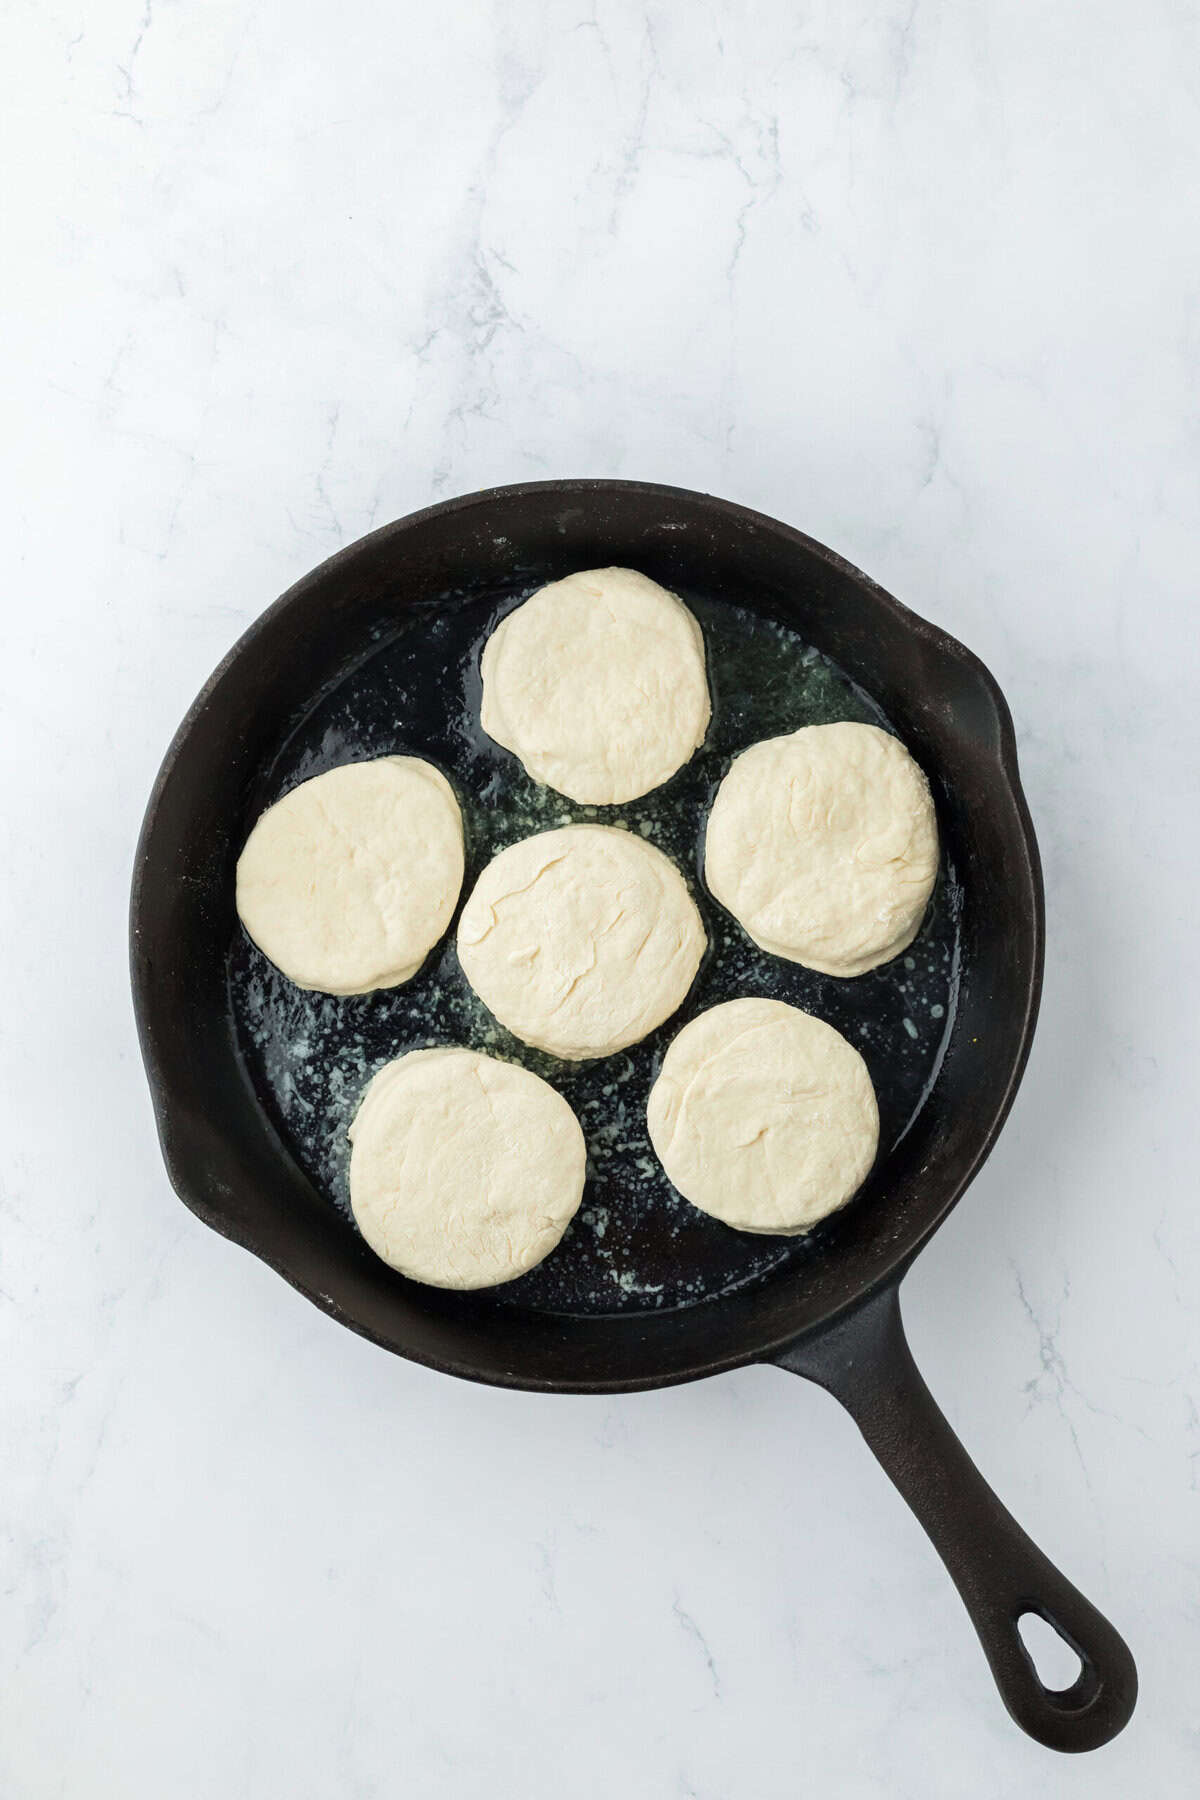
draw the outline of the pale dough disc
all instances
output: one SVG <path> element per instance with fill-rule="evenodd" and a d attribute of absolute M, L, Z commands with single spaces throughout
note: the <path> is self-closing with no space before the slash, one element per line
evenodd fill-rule
<path fill-rule="evenodd" d="M 440 771 L 419 758 L 395 756 L 340 766 L 299 785 L 260 815 L 237 863 L 236 909 L 248 933 L 265 955 L 299 987 L 348 995 L 401 984 L 412 977 L 447 928 L 461 888 L 464 869 L 462 817 L 454 793 Z"/>
<path fill-rule="evenodd" d="M 540 589 L 503 620 L 490 637 L 483 651 L 481 725 L 494 740 L 516 754 L 532 778 L 584 804 L 615 804 L 640 797 L 668 780 L 692 755 L 705 736 L 711 711 L 702 634 L 694 617 L 678 598 L 645 576 L 628 569 L 610 568 L 576 573 Z"/>
<path fill-rule="evenodd" d="M 353 1213 L 367 1244 L 389 1265 L 415 1280 L 443 1288 L 474 1289 L 510 1281 L 540 1263 L 557 1245 L 579 1205 L 584 1185 L 587 1148 L 573 1109 L 561 1095 L 533 1073 L 462 1047 L 414 1051 L 386 1065 L 370 1082 L 351 1127 L 350 1194 Z"/>
<path fill-rule="evenodd" d="M 932 890 L 938 868 L 938 837 L 933 803 L 925 776 L 897 738 L 871 725 L 845 722 L 808 727 L 753 745 L 735 759 L 719 788 L 707 825 L 704 872 L 711 891 L 761 948 L 820 972 L 837 976 L 857 976 L 896 956 L 916 937 Z"/>
<path fill-rule="evenodd" d="M 628 831 L 599 825 L 572 825 L 523 840 L 502 851 L 484 870 L 460 915 L 457 952 L 468 981 L 493 1014 L 521 1040 L 570 1061 L 609 1055 L 643 1038 L 680 1005 L 693 981 L 707 943 L 701 917 L 679 871 L 658 849 Z"/>
<path fill-rule="evenodd" d="M 713 1007 L 689 1023 L 670 1044 L 647 1104 L 650 1139 L 671 1182 L 694 1206 L 740 1230 L 771 1234 L 798 1235 L 847 1202 L 866 1178 L 877 1151 L 879 1124 L 874 1088 L 862 1057 L 833 1027 L 786 1003 L 764 998 L 741 998 Z"/>

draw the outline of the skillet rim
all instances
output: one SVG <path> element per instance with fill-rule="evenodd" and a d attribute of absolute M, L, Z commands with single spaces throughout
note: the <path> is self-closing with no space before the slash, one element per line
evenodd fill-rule
<path fill-rule="evenodd" d="M 387 523 L 339 550 L 297 580 L 244 630 L 205 683 L 175 732 L 153 784 L 136 850 L 130 908 L 130 954 L 134 1012 L 167 1174 L 179 1198 L 209 1227 L 252 1252 L 336 1321 L 396 1354 L 435 1370 L 484 1383 L 528 1391 L 608 1394 L 673 1385 L 758 1361 L 772 1361 L 798 1342 L 815 1337 L 884 1289 L 897 1283 L 974 1179 L 992 1149 L 1011 1109 L 1028 1059 L 1041 995 L 1044 966 L 1045 913 L 1040 857 L 1019 775 L 1014 727 L 1004 694 L 984 662 L 950 634 L 911 610 L 845 558 L 785 522 L 721 497 L 661 483 L 582 477 L 499 485 L 441 501 Z M 231 670 L 253 652 L 283 614 L 387 540 L 397 539 L 435 519 L 538 495 L 564 502 L 622 496 L 680 502 L 791 544 L 891 615 L 903 632 L 958 666 L 989 705 L 992 728 L 989 756 L 1010 809 L 1020 852 L 1022 993 L 1017 1038 L 984 1127 L 953 1173 L 943 1171 L 943 1189 L 909 1242 L 881 1260 L 872 1280 L 804 1324 L 712 1348 L 706 1355 L 616 1373 L 594 1367 L 553 1377 L 512 1366 L 485 1363 L 429 1350 L 371 1327 L 288 1261 L 287 1246 L 275 1245 L 221 1208 L 218 1197 L 233 1190 L 209 1169 L 196 1168 L 208 1148 L 188 1127 L 193 1110 L 173 1087 L 163 1067 L 147 946 L 154 928 L 149 889 L 161 806 L 193 734 Z M 586 1325 L 635 1343 L 678 1312 L 594 1315 Z M 740 1297 L 735 1291 L 681 1310 L 694 1322 L 716 1317 Z M 509 1309 L 506 1314 L 514 1327 L 530 1317 L 574 1327 L 579 1321 Z M 263 1114 L 276 1153 L 293 1160 Z"/>

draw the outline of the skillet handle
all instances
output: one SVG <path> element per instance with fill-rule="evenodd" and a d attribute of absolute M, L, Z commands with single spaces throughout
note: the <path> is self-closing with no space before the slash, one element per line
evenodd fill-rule
<path fill-rule="evenodd" d="M 775 1358 L 778 1364 L 819 1384 L 843 1404 L 939 1553 L 966 1606 L 1008 1711 L 1025 1732 L 1052 1749 L 1073 1752 L 1099 1748 L 1127 1724 L 1137 1697 L 1137 1675 L 1130 1651 L 1116 1630 L 1052 1565 L 1005 1509 L 974 1466 L 931 1395 L 914 1362 L 902 1326 L 897 1287 L 889 1286 L 827 1331 L 793 1345 Z M 1072 1686 L 1060 1692 L 1046 1689 L 1017 1631 L 1018 1620 L 1030 1611 L 1043 1617 L 1078 1654 L 1083 1668 Z"/>

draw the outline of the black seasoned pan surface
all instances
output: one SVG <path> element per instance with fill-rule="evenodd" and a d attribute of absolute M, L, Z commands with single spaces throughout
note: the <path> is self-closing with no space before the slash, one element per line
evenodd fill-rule
<path fill-rule="evenodd" d="M 517 758 L 488 739 L 479 726 L 479 651 L 495 623 L 538 584 L 515 569 L 511 581 L 469 599 L 450 594 L 398 621 L 321 692 L 262 769 L 245 820 L 298 783 L 338 764 L 397 752 L 427 756 L 451 779 L 463 809 L 469 858 L 463 897 L 490 856 L 519 838 L 566 823 L 596 821 L 637 831 L 668 854 L 690 879 L 708 931 L 709 952 L 683 1008 L 647 1039 L 614 1056 L 572 1065 L 532 1050 L 496 1022 L 466 984 L 453 947 L 453 928 L 416 978 L 399 988 L 343 998 L 305 992 L 278 973 L 239 928 L 230 939 L 229 986 L 239 1039 L 258 1097 L 301 1166 L 330 1204 L 349 1214 L 347 1127 L 367 1081 L 383 1063 L 407 1051 L 434 1044 L 465 1044 L 521 1063 L 552 1082 L 571 1102 L 588 1138 L 589 1176 L 583 1206 L 561 1244 L 539 1268 L 496 1291 L 497 1301 L 558 1313 L 615 1313 L 685 1306 L 735 1289 L 791 1264 L 799 1280 L 841 1222 L 833 1218 L 805 1237 L 788 1239 L 737 1232 L 691 1207 L 669 1185 L 646 1135 L 645 1101 L 663 1052 L 680 1026 L 702 1009 L 741 995 L 767 995 L 791 1002 L 836 1026 L 866 1058 L 881 1107 L 881 1164 L 912 1122 L 932 1082 L 954 1014 L 960 893 L 946 858 L 921 932 L 905 954 L 865 976 L 838 980 L 761 951 L 706 891 L 702 865 L 703 827 L 716 785 L 735 754 L 758 739 L 833 720 L 859 720 L 895 729 L 874 699 L 790 626 L 707 591 L 682 594 L 703 628 L 715 711 L 703 747 L 674 779 L 638 801 L 615 807 L 583 807 L 529 779 Z M 887 1205 L 877 1181 L 855 1205 Z"/>

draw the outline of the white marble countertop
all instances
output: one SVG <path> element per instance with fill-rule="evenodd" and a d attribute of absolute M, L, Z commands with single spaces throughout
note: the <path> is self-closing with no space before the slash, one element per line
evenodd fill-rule
<path fill-rule="evenodd" d="M 743 1800 L 1182 1795 L 1200 1763 L 1194 1683 L 1200 1640 L 1200 1210 L 1196 1200 L 1198 301 L 1195 255 L 1200 20 L 1184 0 L 1010 9 L 927 0 L 633 6 L 621 0 L 370 4 L 35 0 L 10 10 L 1 78 L 6 144 L 3 734 L 6 980 L 1 1227 L 0 1790 L 7 1800 L 329 1800 L 329 1795 Z M 1031 1532 L 1127 1635 L 1141 1666 L 1140 1710 L 1113 1746 L 1068 1762 L 1023 1739 L 1003 1714 L 961 1607 L 925 1540 L 831 1400 L 769 1368 L 621 1401 L 528 1398 L 440 1379 L 358 1341 L 180 1207 L 163 1176 L 132 1026 L 123 933 L 132 847 L 154 768 L 191 696 L 241 628 L 300 573 L 377 522 L 493 482 L 569 473 L 655 478 L 748 501 L 830 543 L 983 655 L 1010 696 L 1047 873 L 1050 952 L 1042 1024 L 1020 1100 L 991 1163 L 908 1279 L 905 1310 L 918 1359 L 971 1452 Z"/>

